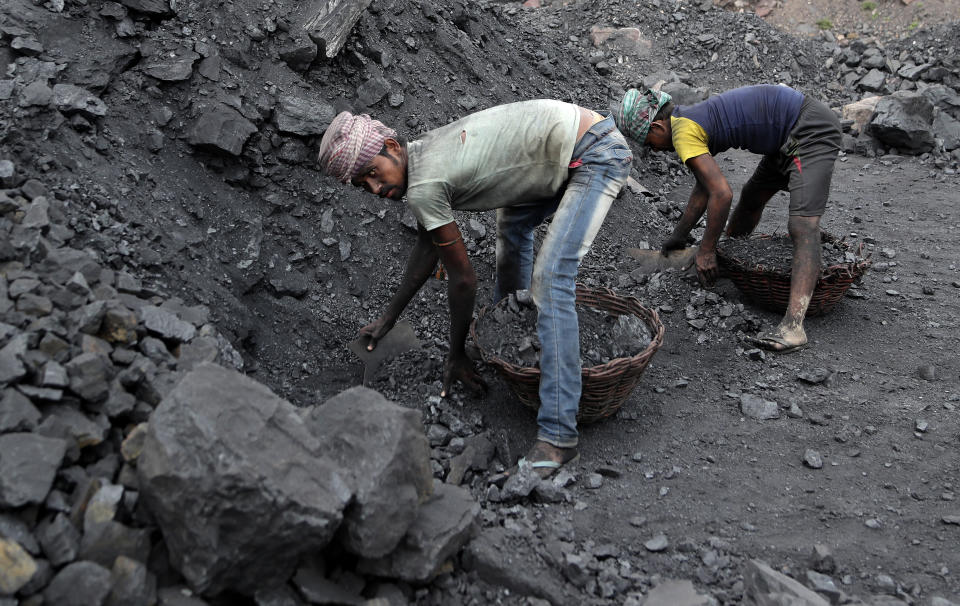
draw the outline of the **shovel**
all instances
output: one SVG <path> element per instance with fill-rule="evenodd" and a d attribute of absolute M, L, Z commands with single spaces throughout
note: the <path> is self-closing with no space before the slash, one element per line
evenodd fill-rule
<path fill-rule="evenodd" d="M 383 362 L 409 350 L 419 348 L 420 344 L 411 326 L 408 322 L 401 320 L 381 339 L 377 343 L 372 351 L 367 350 L 370 338 L 369 336 L 361 336 L 349 344 L 349 349 L 365 364 L 362 383 L 365 387 L 371 382 L 380 366 Z"/>
<path fill-rule="evenodd" d="M 670 269 L 687 270 L 693 266 L 698 247 L 689 247 L 672 251 L 665 255 L 659 249 L 649 249 L 629 248 L 625 250 L 626 255 L 637 261 L 637 268 L 644 273 L 653 273 L 660 272 Z"/>

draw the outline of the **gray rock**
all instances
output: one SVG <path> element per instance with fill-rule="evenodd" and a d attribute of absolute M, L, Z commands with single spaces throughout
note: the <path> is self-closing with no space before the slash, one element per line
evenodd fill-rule
<path fill-rule="evenodd" d="M 36 562 L 24 548 L 16 541 L 0 536 L 0 595 L 14 594 L 30 582 L 38 570 L 38 566 Z"/>
<path fill-rule="evenodd" d="M 843 593 L 837 586 L 833 579 L 828 575 L 819 573 L 811 570 L 807 570 L 806 574 L 808 585 L 816 592 L 827 597 L 831 604 L 838 604 L 841 600 Z"/>
<path fill-rule="evenodd" d="M 752 606 L 780 606 L 787 604 L 794 606 L 830 606 L 829 602 L 797 581 L 772 569 L 761 560 L 751 560 L 746 564 L 744 572 L 744 604 Z"/>
<path fill-rule="evenodd" d="M 192 340 L 196 334 L 196 328 L 191 324 L 180 319 L 170 311 L 157 306 L 143 306 L 139 311 L 142 322 L 149 331 L 161 338 L 179 342 L 186 342 Z"/>
<path fill-rule="evenodd" d="M 920 65 L 916 65 L 912 63 L 906 63 L 897 71 L 897 75 L 908 80 L 915 81 L 919 79 L 924 72 L 933 65 L 929 63 L 925 63 Z"/>
<path fill-rule="evenodd" d="M 148 15 L 161 17 L 171 15 L 172 13 L 168 0 L 119 0 L 120 3 L 133 10 Z"/>
<path fill-rule="evenodd" d="M 282 47 L 279 52 L 280 58 L 292 69 L 296 71 L 304 71 L 308 69 L 318 54 L 318 49 L 316 44 L 305 35 L 298 35 Z"/>
<path fill-rule="evenodd" d="M 32 293 L 26 293 L 18 298 L 16 304 L 16 310 L 28 316 L 39 317 L 43 317 L 49 315 L 53 309 L 53 303 L 49 298 L 36 295 Z"/>
<path fill-rule="evenodd" d="M 495 587 L 503 587 L 522 595 L 533 596 L 547 600 L 552 604 L 564 604 L 573 603 L 572 597 L 565 591 L 566 582 L 553 567 L 548 566 L 540 556 L 511 543 L 509 535 L 505 529 L 498 527 L 483 530 L 465 549 L 462 560 L 465 569 L 476 573 L 481 580 Z"/>
<path fill-rule="evenodd" d="M 803 382 L 810 384 L 817 384 L 824 383 L 833 373 L 829 369 L 823 368 L 818 368 L 798 373 L 797 378 Z"/>
<path fill-rule="evenodd" d="M 194 63 L 200 59 L 200 54 L 183 47 L 178 47 L 172 51 L 160 52 L 148 58 L 143 62 L 142 69 L 145 74 L 162 81 L 173 82 L 188 80 L 192 74 Z"/>
<path fill-rule="evenodd" d="M 236 372 L 203 363 L 190 373 L 164 398 L 151 417 L 145 445 L 137 463 L 142 503 L 153 514 L 169 548 L 171 561 L 196 591 L 215 593 L 228 587 L 244 594 L 291 575 L 300 555 L 325 547 L 340 524 L 343 510 L 353 494 L 337 468 L 321 454 L 321 442 L 309 432 L 293 406 L 260 384 Z"/>
<path fill-rule="evenodd" d="M 777 419 L 780 415 L 779 407 L 777 403 L 772 401 L 768 401 L 756 395 L 746 393 L 741 395 L 740 400 L 740 409 L 743 414 L 750 418 L 761 420 Z"/>
<path fill-rule="evenodd" d="M 445 482 L 456 485 L 461 483 L 465 474 L 468 470 L 483 471 L 487 469 L 495 454 L 495 446 L 491 440 L 483 434 L 466 437 L 464 450 L 450 461 L 450 468 Z"/>
<path fill-rule="evenodd" d="M 11 387 L 2 392 L 0 399 L 0 434 L 18 431 L 29 431 L 35 428 L 40 420 L 41 414 L 28 398 Z"/>
<path fill-rule="evenodd" d="M 151 606 L 157 602 L 156 577 L 149 572 L 144 564 L 124 556 L 118 556 L 113 564 L 111 574 L 111 589 L 105 601 L 103 606 Z"/>
<path fill-rule="evenodd" d="M 507 479 L 500 491 L 500 499 L 503 501 L 509 501 L 522 499 L 530 495 L 533 490 L 540 484 L 541 478 L 528 462 L 522 460 L 518 463 L 516 473 L 512 473 Z"/>
<path fill-rule="evenodd" d="M 886 77 L 885 73 L 877 69 L 872 69 L 857 82 L 857 87 L 863 90 L 874 92 L 884 92 Z"/>
<path fill-rule="evenodd" d="M 57 573 L 43 592 L 44 603 L 62 606 L 101 606 L 111 590 L 111 574 L 109 570 L 92 562 L 79 561 L 67 565 Z"/>
<path fill-rule="evenodd" d="M 815 544 L 809 560 L 809 564 L 812 569 L 818 572 L 826 574 L 833 574 L 836 570 L 836 562 L 832 551 L 828 546 L 821 544 Z"/>
<path fill-rule="evenodd" d="M 39 196 L 32 201 L 27 210 L 21 222 L 21 226 L 32 229 L 44 230 L 50 226 L 49 213 L 49 202 L 45 196 Z"/>
<path fill-rule="evenodd" d="M 950 151 L 960 149 L 960 121 L 949 114 L 945 111 L 940 111 L 935 114 L 933 125 L 933 131 L 943 142 L 943 146 L 945 150 Z"/>
<path fill-rule="evenodd" d="M 107 112 L 107 106 L 99 97 L 78 86 L 70 84 L 56 84 L 52 91 L 52 104 L 58 110 L 67 115 L 79 114 L 91 119 L 105 116 Z"/>
<path fill-rule="evenodd" d="M 928 98 L 920 93 L 909 91 L 898 91 L 883 98 L 877 103 L 876 112 L 867 129 L 868 133 L 886 145 L 894 147 L 905 153 L 918 154 L 930 151 L 934 148 L 933 119 L 934 107 Z"/>
<path fill-rule="evenodd" d="M 256 126 L 233 109 L 221 104 L 208 109 L 195 121 L 188 134 L 188 142 L 195 147 L 210 151 L 225 153 L 236 156 L 240 154 L 247 139 L 258 130 Z"/>
<path fill-rule="evenodd" d="M 29 553 L 34 556 L 40 555 L 41 551 L 40 546 L 33 534 L 30 527 L 24 521 L 12 514 L 8 514 L 0 513 L 0 537 L 4 537 L 18 543 Z"/>
<path fill-rule="evenodd" d="M 0 385 L 4 385 L 18 380 L 26 375 L 27 370 L 22 361 L 23 356 L 27 353 L 29 336 L 24 333 L 14 337 L 2 348 L 0 348 Z"/>
<path fill-rule="evenodd" d="M 360 560 L 359 569 L 363 573 L 396 578 L 413 583 L 422 583 L 431 580 L 439 571 L 447 559 L 455 555 L 476 532 L 476 523 L 480 513 L 480 506 L 471 496 L 469 492 L 459 487 L 441 483 L 432 498 L 421 506 L 416 519 L 407 532 L 397 549 L 385 557 L 373 560 Z"/>
<path fill-rule="evenodd" d="M 104 566 L 112 566 L 117 559 L 121 557 L 128 558 L 135 561 L 147 561 L 151 551 L 150 528 L 133 528 L 113 520 L 97 523 L 92 531 L 85 531 L 81 540 L 79 556 L 83 559 L 95 562 Z"/>
<path fill-rule="evenodd" d="M 37 80 L 24 87 L 21 91 L 18 103 L 20 107 L 45 107 L 49 106 L 53 95 L 52 89 L 43 81 Z"/>
<path fill-rule="evenodd" d="M 667 549 L 669 545 L 669 541 L 665 534 L 660 533 L 644 543 L 644 548 L 651 552 L 661 552 Z"/>
<path fill-rule="evenodd" d="M 287 95 L 281 95 L 275 111 L 274 118 L 278 129 L 283 132 L 306 136 L 322 135 L 330 124 L 336 114 L 335 110 L 330 104 Z"/>
<path fill-rule="evenodd" d="M 111 366 L 108 359 L 100 354 L 92 353 L 83 353 L 70 360 L 65 366 L 69 377 L 71 391 L 90 402 L 98 402 L 106 398 L 109 392 L 109 382 L 111 378 Z"/>
<path fill-rule="evenodd" d="M 208 606 L 207 602 L 198 597 L 194 596 L 188 588 L 180 586 L 166 587 L 157 590 L 157 606 Z"/>
<path fill-rule="evenodd" d="M 365 107 L 370 107 L 376 104 L 384 98 L 391 90 L 392 86 L 388 80 L 381 76 L 375 76 L 358 86 L 357 91 L 358 103 Z"/>
<path fill-rule="evenodd" d="M 333 604 L 345 606 L 361 606 L 365 601 L 361 595 L 323 576 L 323 571 L 317 567 L 303 566 L 297 570 L 291 582 L 311 604 Z"/>
<path fill-rule="evenodd" d="M 58 567 L 73 561 L 78 557 L 81 534 L 66 515 L 59 513 L 52 520 L 44 521 L 38 526 L 37 537 L 44 554 L 53 566 Z"/>
<path fill-rule="evenodd" d="M 340 538 L 344 546 L 354 554 L 369 558 L 381 557 L 395 549 L 417 516 L 417 506 L 432 494 L 433 486 L 429 450 L 419 412 L 391 403 L 374 390 L 356 386 L 307 411 L 304 420 L 306 426 L 320 441 L 323 453 L 343 469 L 344 479 L 354 495 L 350 508 L 345 512 Z"/>
<path fill-rule="evenodd" d="M 805 451 L 802 459 L 804 464 L 811 469 L 821 469 L 823 466 L 823 461 L 821 455 L 817 451 L 808 448 Z"/>
<path fill-rule="evenodd" d="M 306 606 L 306 602 L 288 585 L 283 585 L 278 587 L 264 588 L 257 591 L 254 595 L 254 600 L 257 606 Z"/>
<path fill-rule="evenodd" d="M 691 581 L 687 580 L 663 580 L 648 592 L 644 601 L 642 602 L 643 606 L 713 606 L 716 602 L 710 596 L 697 593 Z"/>
<path fill-rule="evenodd" d="M 80 449 L 90 446 L 94 446 L 102 442 L 110 428 L 109 420 L 102 415 L 89 416 L 74 406 L 60 406 L 52 408 L 36 431 L 45 436 L 62 439 L 66 441 L 71 454 L 71 458 L 77 456 Z"/>
<path fill-rule="evenodd" d="M 0 435 L 0 505 L 8 507 L 18 507 L 31 503 L 42 503 L 50 490 L 55 476 L 66 451 L 66 441 L 29 433 L 9 433 Z"/>

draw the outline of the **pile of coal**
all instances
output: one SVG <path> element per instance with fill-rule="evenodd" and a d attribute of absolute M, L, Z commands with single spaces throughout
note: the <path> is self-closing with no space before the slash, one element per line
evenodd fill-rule
<path fill-rule="evenodd" d="M 520 291 L 510 295 L 492 308 L 478 321 L 477 328 L 478 345 L 487 353 L 517 366 L 536 367 L 539 363 L 541 345 L 537 335 L 537 310 L 528 292 Z M 616 315 L 584 305 L 577 305 L 581 359 L 582 365 L 586 367 L 607 363 L 614 359 L 634 356 L 643 352 L 651 342 L 652 337 L 649 328 L 642 319 L 631 315 Z"/>
<path fill-rule="evenodd" d="M 785 235 L 760 236 L 741 238 L 730 238 L 723 241 L 719 248 L 725 257 L 747 267 L 761 267 L 768 271 L 787 274 L 791 271 L 793 252 L 793 243 L 791 237 Z M 828 267 L 858 262 L 862 259 L 849 244 L 840 240 L 830 239 L 821 242 L 821 267 Z"/>

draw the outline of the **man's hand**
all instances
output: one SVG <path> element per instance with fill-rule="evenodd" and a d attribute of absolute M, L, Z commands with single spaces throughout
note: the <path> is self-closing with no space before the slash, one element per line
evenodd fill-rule
<path fill-rule="evenodd" d="M 685 248 L 687 244 L 687 235 L 681 235 L 673 234 L 663 241 L 661 248 L 661 254 L 666 256 L 670 251 L 679 250 Z"/>
<path fill-rule="evenodd" d="M 368 351 L 372 351 L 375 349 L 377 342 L 381 339 L 392 329 L 396 322 L 395 318 L 384 315 L 373 322 L 361 328 L 358 335 L 369 337 L 367 348 Z"/>
<path fill-rule="evenodd" d="M 441 397 L 447 397 L 451 391 L 451 386 L 455 380 L 461 381 L 472 393 L 477 394 L 485 393 L 487 389 L 487 385 L 475 370 L 472 362 L 467 356 L 448 357 L 444 364 L 443 383 Z"/>
<path fill-rule="evenodd" d="M 719 270 L 715 251 L 706 251 L 702 249 L 697 252 L 695 259 L 695 263 L 699 279 L 703 286 L 712 286 L 716 281 L 719 276 Z"/>

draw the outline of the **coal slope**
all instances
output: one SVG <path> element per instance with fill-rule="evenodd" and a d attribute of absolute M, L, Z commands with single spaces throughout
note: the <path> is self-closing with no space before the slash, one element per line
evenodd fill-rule
<path fill-rule="evenodd" d="M 403 268 L 415 224 L 401 204 L 378 200 L 323 178 L 313 167 L 320 134 L 340 109 L 369 112 L 410 138 L 472 111 L 519 99 L 553 97 L 600 109 L 607 108 L 626 86 L 665 82 L 679 98 L 693 100 L 741 84 L 781 81 L 824 98 L 836 107 L 864 96 L 857 79 L 836 79 L 859 69 L 835 40 L 794 40 L 749 14 L 724 12 L 707 2 L 572 2 L 530 10 L 515 3 L 375 0 L 361 16 L 341 52 L 325 59 L 299 29 L 308 8 L 293 1 L 192 3 L 134 0 L 115 2 L 5 0 L 0 11 L 0 64 L 7 66 L 0 84 L 0 178 L 5 189 L 20 188 L 32 179 L 43 183 L 72 248 L 86 249 L 106 267 L 138 279 L 142 295 L 159 294 L 209 308 L 212 321 L 242 356 L 244 371 L 295 403 L 314 404 L 358 382 L 358 365 L 344 345 L 383 307 Z M 624 247 L 659 241 L 683 206 L 666 195 L 690 176 L 673 158 L 637 151 L 632 186 L 624 190 L 584 265 L 581 278 L 589 284 L 616 287 L 621 281 L 616 264 Z M 425 348 L 379 388 L 402 404 L 436 412 L 439 373 L 446 347 L 445 287 L 432 279 L 407 312 Z M 941 81 L 956 90 L 957 24 L 948 24 L 891 44 L 884 51 L 900 61 L 948 69 Z M 490 216 L 459 217 L 487 298 L 492 270 L 494 227 Z M 469 584 L 473 601 L 513 599 L 502 591 L 484 594 L 470 578 L 456 577 L 451 586 L 417 594 L 424 602 L 440 603 Z M 584 600 L 602 603 L 618 584 L 592 582 L 582 586 Z M 715 599 L 735 604 L 743 583 L 730 577 Z M 894 70 L 884 85 L 892 91 L 911 81 Z M 566 561 L 567 575 L 595 574 Z M 957 162 L 948 155 L 937 168 L 954 171 Z M 603 28 L 637 30 L 605 37 Z M 614 562 L 595 548 L 593 557 Z M 3 246 L 4 262 L 16 256 Z"/>

